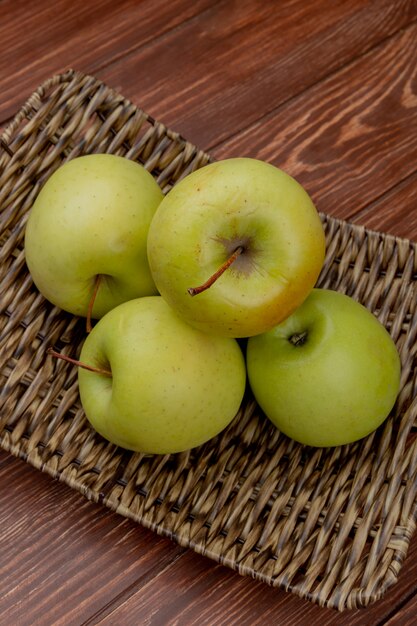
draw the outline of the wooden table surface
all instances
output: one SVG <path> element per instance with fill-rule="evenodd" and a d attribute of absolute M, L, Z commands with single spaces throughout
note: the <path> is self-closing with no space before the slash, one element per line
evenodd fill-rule
<path fill-rule="evenodd" d="M 49 76 L 70 67 L 93 74 L 215 157 L 250 156 L 270 161 L 296 177 L 312 195 L 319 210 L 417 241 L 417 0 L 193 0 L 83 0 L 36 0 L 0 0 L 0 127 L 4 127 L 32 91 Z M 131 625 L 182 625 L 407 624 L 417 624 L 417 535 L 413 540 L 398 582 L 382 600 L 364 610 L 338 614 L 244 577 L 178 546 L 97 505 L 5 453 L 0 453 L 0 624 L 15 625 L 85 624 Z"/>

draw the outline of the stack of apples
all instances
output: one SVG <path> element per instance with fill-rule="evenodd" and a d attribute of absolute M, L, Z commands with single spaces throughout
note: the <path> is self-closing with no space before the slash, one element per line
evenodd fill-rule
<path fill-rule="evenodd" d="M 80 398 L 87 417 L 96 431 L 113 443 L 134 451 L 156 454 L 180 452 L 202 444 L 222 431 L 236 416 L 248 382 L 261 409 L 280 430 L 301 443 L 314 446 L 334 446 L 358 440 L 376 429 L 391 411 L 399 391 L 400 363 L 398 352 L 388 332 L 367 309 L 342 293 L 314 288 L 325 258 L 325 238 L 320 218 L 308 194 L 293 178 L 270 164 L 250 158 L 229 159 L 207 165 L 178 182 L 165 197 L 152 175 L 141 165 L 123 157 L 97 154 L 76 158 L 60 167 L 48 180 L 37 197 L 29 216 L 25 236 L 26 261 L 36 286 L 49 301 L 74 315 L 87 317 L 87 335 L 78 361 L 51 350 L 51 355 L 64 358 L 78 366 Z M 100 319 L 92 329 L 91 318 Z"/>

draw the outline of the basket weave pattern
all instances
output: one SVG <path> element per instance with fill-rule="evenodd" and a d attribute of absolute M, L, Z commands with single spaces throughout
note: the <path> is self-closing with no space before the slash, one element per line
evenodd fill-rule
<path fill-rule="evenodd" d="M 64 161 L 85 153 L 108 152 L 138 160 L 155 176 L 165 193 L 183 176 L 209 162 L 210 157 L 92 77 L 71 71 L 48 81 L 36 91 L 2 135 L 0 154 L 0 385 L 0 446 L 74 488 L 90 498 L 235 570 L 336 609 L 363 607 L 379 598 L 396 580 L 417 522 L 417 442 L 414 422 L 417 416 L 417 245 L 322 215 L 327 241 L 327 257 L 318 285 L 347 293 L 367 306 L 387 326 L 399 349 L 403 365 L 401 391 L 392 416 L 372 435 L 358 443 L 332 449 L 315 449 L 302 446 L 281 435 L 264 417 L 248 391 L 238 416 L 222 434 L 198 449 L 176 455 L 152 456 L 130 453 L 106 442 L 90 429 L 79 402 L 76 369 L 45 355 L 50 345 L 76 358 L 85 336 L 83 321 L 62 312 L 45 301 L 35 288 L 26 267 L 23 246 L 24 230 L 29 208 L 44 182 Z"/>

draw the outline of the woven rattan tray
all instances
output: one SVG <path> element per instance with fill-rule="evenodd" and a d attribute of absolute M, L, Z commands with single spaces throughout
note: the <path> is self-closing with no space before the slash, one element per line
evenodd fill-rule
<path fill-rule="evenodd" d="M 402 390 L 392 416 L 377 432 L 358 443 L 333 449 L 314 449 L 298 445 L 279 433 L 263 416 L 248 392 L 239 415 L 225 432 L 207 444 L 184 454 L 151 457 L 127 452 L 105 442 L 89 428 L 78 400 L 77 370 L 46 356 L 46 349 L 51 345 L 75 357 L 84 338 L 84 323 L 47 304 L 35 289 L 25 265 L 23 238 L 28 210 L 46 178 L 65 160 L 84 153 L 107 152 L 125 155 L 146 165 L 166 192 L 178 179 L 209 161 L 209 156 L 163 126 L 94 78 L 71 71 L 48 81 L 36 91 L 4 132 L 0 149 L 0 370 L 1 382 L 0 446 L 97 501 L 173 540 L 240 572 L 327 606 L 343 609 L 364 606 L 379 598 L 397 579 L 416 522 L 417 452 L 415 421 L 417 414 L 417 308 L 416 303 L 417 257 L 415 244 L 322 216 L 329 249 L 319 285 L 345 292 L 362 302 L 387 326 L 400 351 L 403 365 Z"/>

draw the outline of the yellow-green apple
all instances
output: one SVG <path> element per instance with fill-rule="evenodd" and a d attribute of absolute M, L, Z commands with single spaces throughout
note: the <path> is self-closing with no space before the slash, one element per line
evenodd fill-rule
<path fill-rule="evenodd" d="M 148 265 L 146 249 L 147 234 L 152 217 L 163 196 L 162 192 L 150 173 L 141 165 L 125 158 L 107 154 L 95 154 L 76 158 L 66 163 L 51 175 L 37 197 L 29 215 L 25 237 L 26 262 L 37 288 L 49 301 L 65 310 L 78 315 L 86 315 L 97 278 L 101 279 L 92 314 L 96 319 L 122 302 L 138 297 L 157 293 Z"/>
<path fill-rule="evenodd" d="M 285 318 L 303 302 L 315 284 L 324 260 L 325 240 L 319 216 L 308 194 L 293 178 L 272 165 L 255 159 L 235 158 L 210 164 L 187 176 L 170 191 L 159 206 L 151 223 L 148 238 L 148 256 L 152 275 L 161 294 L 176 311 L 190 324 L 205 331 L 233 337 L 246 337 L 264 332 Z"/>
<path fill-rule="evenodd" d="M 301 443 L 319 447 L 342 445 L 361 439 L 376 429 L 390 413 L 399 391 L 400 377 L 400 359 L 395 344 L 386 329 L 371 312 L 348 296 L 329 290 L 315 289 L 301 306 L 286 320 L 268 332 L 249 339 L 247 347 L 247 365 L 250 384 L 259 405 L 279 430 Z"/>
<path fill-rule="evenodd" d="M 217 434 L 229 424 L 238 411 L 245 390 L 246 370 L 243 355 L 235 339 L 209 335 L 190 326 L 179 317 L 159 295 L 129 301 L 113 309 L 99 321 L 88 336 L 81 351 L 80 362 L 100 371 L 91 371 L 79 368 L 79 388 L 81 401 L 86 414 L 94 429 L 110 441 L 127 449 L 149 453 L 174 453 L 200 445 Z"/>

